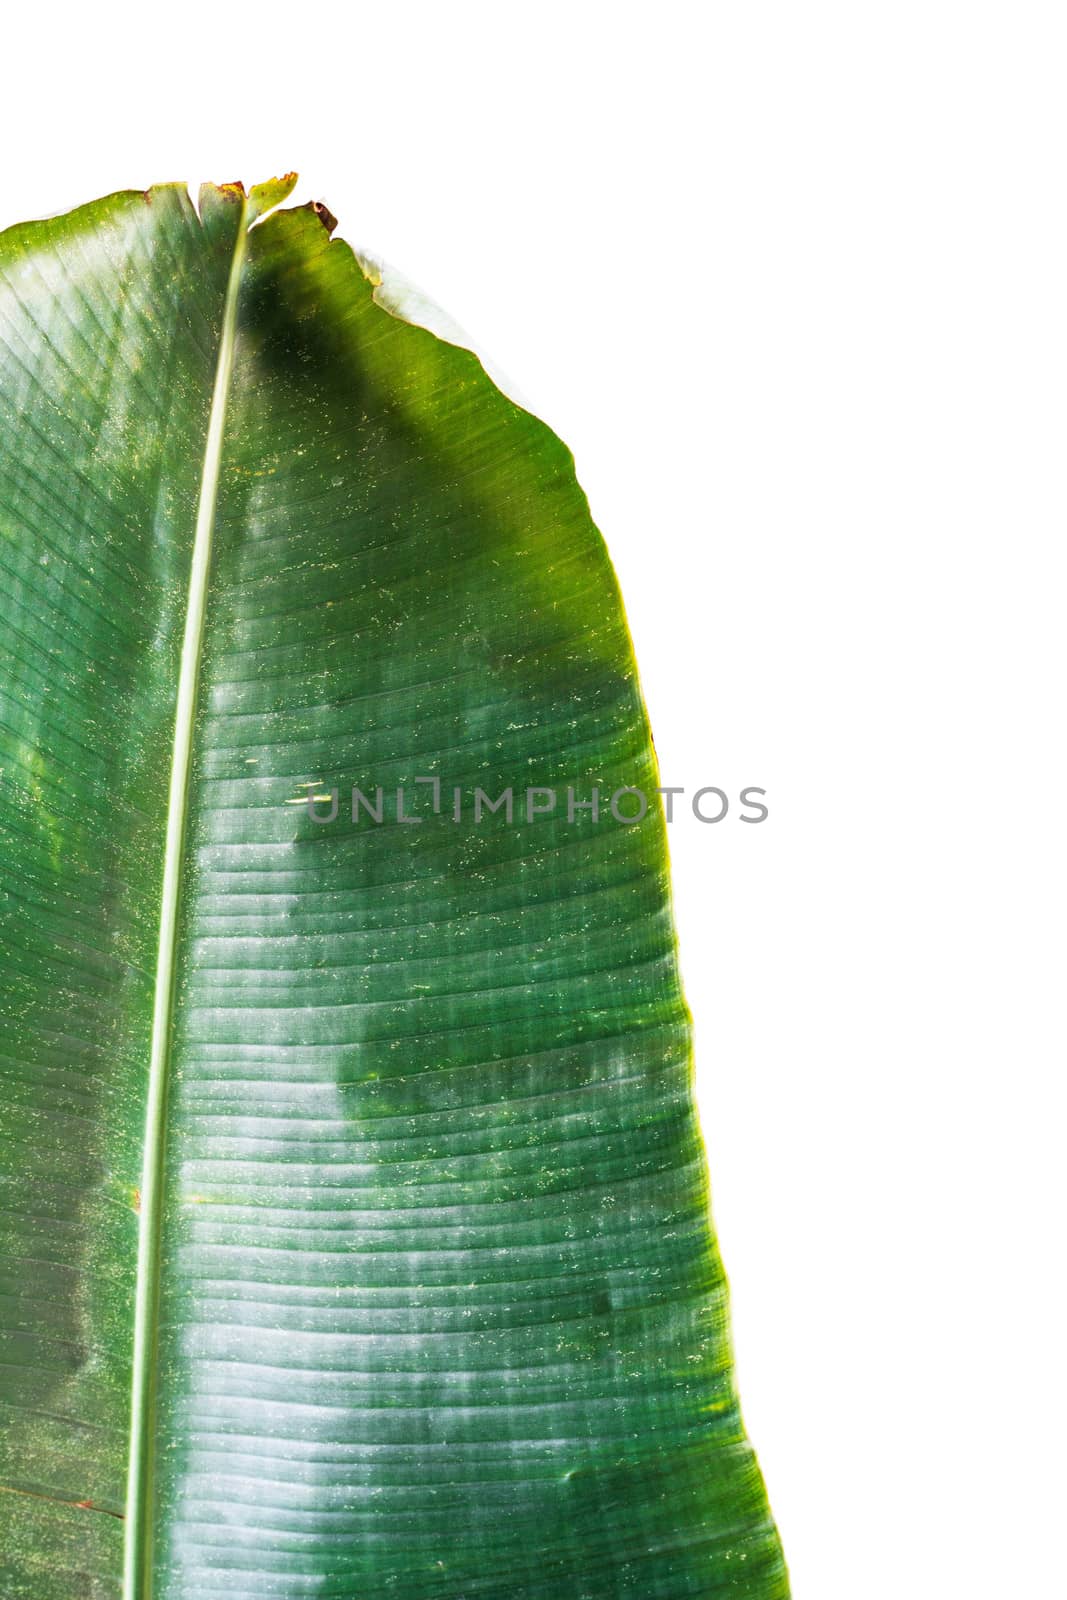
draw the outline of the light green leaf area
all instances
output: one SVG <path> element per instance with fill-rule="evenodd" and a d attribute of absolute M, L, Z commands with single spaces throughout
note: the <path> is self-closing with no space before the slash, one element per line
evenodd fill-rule
<path fill-rule="evenodd" d="M 385 310 L 355 258 L 312 207 L 272 212 L 292 183 L 205 190 L 198 215 L 181 186 L 125 194 L 0 235 L 0 1588 L 5 1600 L 683 1600 L 780 1600 L 788 1582 L 733 1382 L 726 1299 L 691 1088 L 690 1024 L 679 984 L 662 816 L 524 814 L 525 789 L 656 788 L 655 762 L 616 582 L 564 445 L 495 388 L 474 356 Z M 516 810 L 473 816 L 470 795 L 511 789 Z M 349 806 L 353 785 L 385 794 L 382 824 Z M 306 797 L 338 789 L 337 819 L 315 821 Z M 397 820 L 397 785 L 421 823 Z"/>

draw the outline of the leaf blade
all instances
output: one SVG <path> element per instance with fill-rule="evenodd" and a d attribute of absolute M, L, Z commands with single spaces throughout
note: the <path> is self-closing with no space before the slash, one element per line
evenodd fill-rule
<path fill-rule="evenodd" d="M 654 756 L 614 577 L 567 452 L 545 427 L 503 398 L 468 354 L 388 315 L 348 250 L 311 211 L 275 212 L 249 234 L 229 401 L 189 795 L 162 1228 L 155 1594 L 165 1596 L 341 1594 L 589 1596 L 589 1600 L 788 1592 L 757 1466 L 741 1428 L 680 994 L 662 820 L 318 825 L 290 801 L 321 785 L 657 786 Z M 166 827 L 164 764 L 156 761 L 140 879 L 116 861 L 116 890 L 148 882 Z M 214 198 L 196 235 L 215 292 L 234 200 Z M 173 709 L 181 610 L 171 593 L 155 726 Z M 125 1051 L 120 1081 L 135 1086 L 136 1042 Z"/>

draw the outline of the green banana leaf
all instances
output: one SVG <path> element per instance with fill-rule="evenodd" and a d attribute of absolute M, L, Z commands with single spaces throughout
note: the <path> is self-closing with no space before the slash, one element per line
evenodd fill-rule
<path fill-rule="evenodd" d="M 690 1022 L 679 984 L 662 811 L 620 821 L 605 797 L 658 782 L 617 583 L 563 444 L 492 384 L 474 355 L 402 319 L 320 206 L 280 210 L 293 178 L 255 187 L 205 187 L 198 212 L 180 185 L 122 194 L 0 235 L 0 907 L 3 987 L 0 993 L 0 1593 L 8 1600 L 319 1600 L 665 1600 L 786 1596 L 786 1571 L 733 1383 L 726 1300 L 691 1089 Z M 539 798 L 523 809 L 528 788 L 587 801 L 600 785 L 600 817 Z M 516 811 L 471 812 L 476 787 L 494 800 L 512 787 Z"/>

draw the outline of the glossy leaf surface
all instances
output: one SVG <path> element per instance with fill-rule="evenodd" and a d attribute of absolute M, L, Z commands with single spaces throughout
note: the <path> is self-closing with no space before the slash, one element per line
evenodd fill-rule
<path fill-rule="evenodd" d="M 563 445 L 494 387 L 473 355 L 389 314 L 353 254 L 309 207 L 252 217 L 286 195 L 282 185 L 204 191 L 199 216 L 178 186 L 125 195 L 0 235 L 0 823 L 3 992 L 0 1001 L 0 1592 L 17 1600 L 394 1597 L 409 1600 L 669 1600 L 787 1595 L 784 1566 L 733 1385 L 723 1276 L 710 1226 L 704 1159 L 690 1091 L 690 1025 L 679 985 L 661 814 L 620 823 L 605 802 L 621 786 L 655 790 L 655 763 L 614 576 Z M 183 686 L 195 690 L 177 828 L 173 776 Z M 474 790 L 515 793 L 515 812 L 472 814 Z M 383 822 L 350 811 L 351 787 L 383 796 Z M 206 554 L 203 629 L 189 631 L 198 560 Z M 566 788 L 586 800 L 599 784 L 602 812 L 566 817 Z M 172 939 L 166 932 L 166 861 L 181 884 Z M 528 787 L 559 794 L 555 810 L 526 818 Z M 335 791 L 338 817 L 317 821 L 306 799 Z"/>

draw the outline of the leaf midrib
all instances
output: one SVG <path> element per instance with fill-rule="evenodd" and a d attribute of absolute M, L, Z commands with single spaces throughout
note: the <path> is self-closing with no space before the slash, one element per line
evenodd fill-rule
<path fill-rule="evenodd" d="M 134 1321 L 131 1420 L 126 1503 L 123 1600 L 149 1600 L 152 1590 L 152 1541 L 155 1417 L 158 1362 L 158 1323 L 167 1091 L 173 1029 L 176 957 L 180 907 L 180 887 L 185 854 L 189 789 L 207 597 L 226 414 L 234 361 L 240 284 L 247 248 L 249 206 L 243 197 L 226 291 L 199 493 L 178 684 L 168 801 L 150 1052 Z"/>

